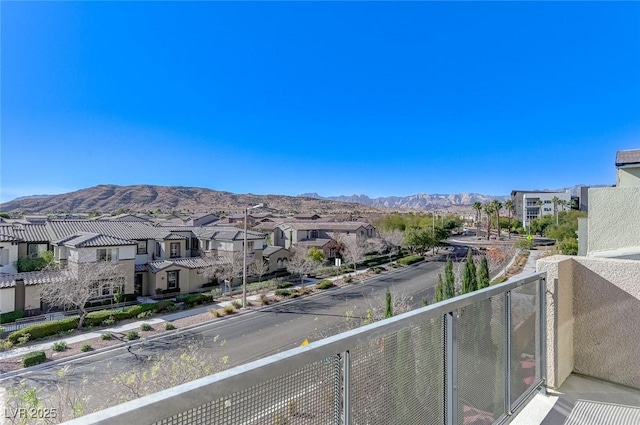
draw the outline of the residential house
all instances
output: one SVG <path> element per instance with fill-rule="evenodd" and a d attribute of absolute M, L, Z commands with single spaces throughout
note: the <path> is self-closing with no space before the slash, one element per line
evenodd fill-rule
<path fill-rule="evenodd" d="M 274 235 L 274 245 L 282 246 L 288 249 L 302 241 L 306 242 L 319 239 L 335 239 L 358 238 L 366 239 L 377 236 L 375 229 L 372 224 L 361 222 L 339 222 L 303 221 L 288 221 L 278 225 L 279 232 L 276 228 Z M 336 255 L 332 255 L 327 258 L 331 258 Z"/>

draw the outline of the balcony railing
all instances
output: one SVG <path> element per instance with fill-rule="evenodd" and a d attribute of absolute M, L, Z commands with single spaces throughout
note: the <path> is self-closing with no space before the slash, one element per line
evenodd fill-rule
<path fill-rule="evenodd" d="M 240 366 L 74 420 L 71 424 L 273 424 L 385 424 L 485 424 L 506 422 L 545 381 L 545 273 L 538 273 L 514 281 L 510 281 L 397 316 Z"/>

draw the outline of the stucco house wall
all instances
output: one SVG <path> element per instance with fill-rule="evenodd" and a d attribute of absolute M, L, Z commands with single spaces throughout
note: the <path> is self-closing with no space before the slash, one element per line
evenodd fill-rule
<path fill-rule="evenodd" d="M 548 354 L 547 358 L 549 382 L 552 387 L 559 387 L 571 371 L 627 386 L 640 388 L 640 357 L 637 341 L 640 341 L 640 268 L 640 261 L 603 258 L 555 256 L 538 260 L 537 269 L 547 271 L 547 340 Z"/>
<path fill-rule="evenodd" d="M 640 247 L 640 187 L 616 187 L 614 188 L 589 188 L 589 194 L 590 204 L 589 208 L 587 256 L 596 256 L 604 251 L 628 248 Z"/>
<path fill-rule="evenodd" d="M 11 312 L 15 310 L 15 287 L 5 287 L 0 289 L 0 313 L 4 313 Z"/>
<path fill-rule="evenodd" d="M 622 167 L 617 169 L 617 179 L 616 179 L 618 187 L 636 187 L 640 186 L 640 167 Z"/>

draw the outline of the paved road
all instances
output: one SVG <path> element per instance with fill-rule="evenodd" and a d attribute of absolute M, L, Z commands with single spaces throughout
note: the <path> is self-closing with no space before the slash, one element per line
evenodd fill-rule
<path fill-rule="evenodd" d="M 393 293 L 412 297 L 411 306 L 415 308 L 421 306 L 423 297 L 433 301 L 437 277 L 445 264 L 441 255 L 438 259 L 383 274 L 365 283 L 330 290 L 314 296 L 273 305 L 254 312 L 209 323 L 179 334 L 132 346 L 130 351 L 122 348 L 68 362 L 70 368 L 67 376 L 71 383 L 79 386 L 84 377 L 90 378 L 85 385 L 86 394 L 91 395 L 89 404 L 102 403 L 109 398 L 105 393 L 115 375 L 140 367 L 140 362 L 135 356 L 150 356 L 162 353 L 170 354 L 179 352 L 175 347 L 186 347 L 195 340 L 199 340 L 200 348 L 211 355 L 212 362 L 228 356 L 227 366 L 234 366 L 298 346 L 305 338 L 312 341 L 344 331 L 348 326 L 345 317 L 347 312 L 355 318 L 364 317 L 368 308 L 382 305 L 385 291 L 390 287 Z M 44 366 L 40 369 L 0 381 L 0 385 L 6 387 L 24 380 L 26 384 L 39 388 L 43 397 L 58 391 L 58 371 L 65 363 L 52 366 Z M 466 253 L 466 247 L 454 247 L 453 257 L 462 258 Z"/>

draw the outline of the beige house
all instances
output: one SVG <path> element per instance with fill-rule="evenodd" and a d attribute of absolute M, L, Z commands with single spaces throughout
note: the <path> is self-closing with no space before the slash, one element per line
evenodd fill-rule
<path fill-rule="evenodd" d="M 359 238 L 366 239 L 377 236 L 374 226 L 368 223 L 360 222 L 323 222 L 322 221 L 292 221 L 279 224 L 277 229 L 274 232 L 274 245 L 282 246 L 288 249 L 300 242 L 304 242 L 320 239 L 334 239 Z"/>

